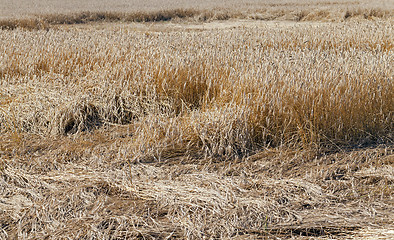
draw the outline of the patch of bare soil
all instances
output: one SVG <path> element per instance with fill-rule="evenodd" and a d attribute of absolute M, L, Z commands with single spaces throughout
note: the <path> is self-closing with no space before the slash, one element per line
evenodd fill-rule
<path fill-rule="evenodd" d="M 328 154 L 321 154 L 311 151 L 294 151 L 283 149 L 267 149 L 243 159 L 221 161 L 217 159 L 205 159 L 173 155 L 159 161 L 140 163 L 130 161 L 130 156 L 120 151 L 121 140 L 112 138 L 116 131 L 84 134 L 79 136 L 48 139 L 26 135 L 18 142 L 4 136 L 1 140 L 2 147 L 0 156 L 4 162 L 0 177 L 0 239 L 57 239 L 61 238 L 84 239 L 120 239 L 129 238 L 162 239 L 178 238 L 187 239 L 221 238 L 242 239 L 319 239 L 389 239 L 393 237 L 394 155 L 392 146 L 381 146 L 365 149 L 356 149 Z"/>

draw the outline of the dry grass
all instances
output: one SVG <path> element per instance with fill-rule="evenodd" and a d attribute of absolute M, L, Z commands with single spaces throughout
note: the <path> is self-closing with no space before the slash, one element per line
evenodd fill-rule
<path fill-rule="evenodd" d="M 130 13 L 104 12 L 67 13 L 63 15 L 49 12 L 33 18 L 2 19 L 0 36 L 0 238 L 70 238 L 74 239 L 171 238 L 199 239 L 208 238 L 264 238 L 338 235 L 366 227 L 392 227 L 393 207 L 394 58 L 394 29 L 391 9 L 381 10 L 355 4 L 327 2 L 316 4 L 293 5 L 285 2 L 262 10 L 239 9 L 235 11 L 186 8 L 144 11 Z M 229 18 L 248 19 L 249 25 L 205 28 L 203 22 Z M 250 19 L 287 19 L 293 22 L 254 22 Z M 344 5 L 350 6 L 336 17 L 332 11 Z"/>
<path fill-rule="evenodd" d="M 291 146 L 328 150 L 385 143 L 392 144 L 394 94 L 392 78 L 393 30 L 389 22 L 364 22 L 360 26 L 357 22 L 331 25 L 290 24 L 280 29 L 272 28 L 269 24 L 257 29 L 252 28 L 229 30 L 225 29 L 201 32 L 142 32 L 126 26 L 107 30 L 71 30 L 27 31 L 19 30 L 2 32 L 2 97 L 0 117 L 3 121 L 0 127 L 1 132 L 27 132 L 42 135 L 72 134 L 92 129 L 108 124 L 133 124 L 133 144 L 139 146 L 156 144 L 165 148 L 171 145 L 185 149 L 198 148 L 210 156 L 241 156 L 264 147 Z"/>
<path fill-rule="evenodd" d="M 114 130 L 83 135 L 75 139 L 63 138 L 44 142 L 40 138 L 24 140 L 26 147 L 17 147 L 1 177 L 2 195 L 1 201 L 3 237 L 52 238 L 159 238 L 196 238 L 213 237 L 224 238 L 247 237 L 253 238 L 262 237 L 316 236 L 347 233 L 362 227 L 383 227 L 392 220 L 393 164 L 393 148 L 377 148 L 315 157 L 308 152 L 273 150 L 268 150 L 242 160 L 214 163 L 180 156 L 157 164 L 132 164 L 130 173 L 123 159 L 125 152 L 117 150 L 123 144 L 122 140 L 113 138 Z M 131 172 L 133 183 L 129 182 Z"/>
<path fill-rule="evenodd" d="M 68 14 L 81 11 L 88 12 L 124 12 L 128 13 L 145 12 L 171 11 L 175 9 L 194 9 L 199 11 L 226 10 L 230 12 L 239 12 L 249 14 L 257 12 L 261 14 L 273 12 L 279 14 L 282 12 L 298 12 L 316 10 L 329 10 L 333 14 L 348 10 L 352 11 L 358 9 L 362 9 L 366 10 L 377 9 L 389 11 L 393 10 L 393 2 L 389 0 L 377 0 L 373 1 L 363 0 L 354 1 L 350 0 L 326 0 L 322 1 L 308 0 L 299 1 L 289 0 L 240 0 L 215 1 L 205 0 L 193 1 L 181 0 L 177 1 L 169 0 L 163 0 L 159 1 L 151 0 L 142 1 L 132 0 L 113 0 L 109 1 L 101 0 L 88 0 L 82 1 L 72 0 L 68 1 L 50 0 L 15 0 L 11 2 L 7 1 L 2 1 L 2 7 L 0 10 L 0 18 L 6 19 L 12 17 L 21 18 L 19 17 L 28 16 L 52 14 Z"/>
<path fill-rule="evenodd" d="M 295 21 L 346 21 L 350 19 L 393 19 L 393 15 L 391 10 L 362 8 L 347 9 L 340 12 L 336 9 L 318 9 L 296 10 L 291 8 L 287 9 L 265 9 L 254 11 L 245 12 L 239 11 L 231 11 L 226 9 L 208 10 L 185 9 L 165 10 L 150 12 L 136 12 L 130 13 L 108 12 L 84 12 L 64 14 L 49 14 L 20 18 L 11 18 L 0 20 L 0 28 L 4 30 L 12 30 L 18 28 L 38 30 L 42 29 L 46 30 L 53 26 L 64 24 L 83 24 L 95 22 L 158 22 L 173 21 L 206 22 L 218 20 L 241 19 Z"/>
<path fill-rule="evenodd" d="M 393 12 L 394 6 L 391 1 L 383 0 L 379 2 L 361 1 L 317 1 L 305 0 L 301 2 L 295 2 L 291 0 L 273 1 L 259 1 L 255 0 L 235 1 L 228 1 L 219 4 L 214 1 L 200 1 L 196 4 L 189 1 L 179 1 L 175 3 L 167 0 L 147 2 L 134 2 L 118 0 L 112 0 L 110 7 L 106 0 L 103 4 L 101 0 L 83 1 L 51 1 L 51 3 L 17 0 L 10 3 L 3 3 L 3 9 L 0 13 L 0 29 L 9 29 L 21 28 L 28 29 L 46 29 L 61 24 L 83 24 L 95 22 L 142 22 L 181 21 L 204 22 L 217 20 L 240 19 L 298 21 L 332 21 L 336 22 L 347 21 L 351 19 L 367 19 L 371 20 L 384 19 L 393 19 Z"/>

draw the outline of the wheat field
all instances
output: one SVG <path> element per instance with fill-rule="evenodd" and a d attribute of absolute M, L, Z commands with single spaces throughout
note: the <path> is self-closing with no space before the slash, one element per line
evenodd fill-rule
<path fill-rule="evenodd" d="M 394 11 L 392 1 L 260 1 L 202 1 L 197 3 L 185 1 L 113 1 L 110 6 L 103 1 L 1 1 L 0 20 L 0 239 L 319 239 L 355 239 L 374 236 L 392 237 L 394 210 L 394 118 Z"/>

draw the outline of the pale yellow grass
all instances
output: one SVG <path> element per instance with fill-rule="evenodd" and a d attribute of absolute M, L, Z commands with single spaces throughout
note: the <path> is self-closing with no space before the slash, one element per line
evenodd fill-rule
<path fill-rule="evenodd" d="M 181 9 L 196 9 L 200 10 L 223 9 L 227 9 L 230 11 L 252 12 L 269 10 L 270 9 L 279 10 L 288 9 L 292 10 L 313 9 L 333 9 L 376 8 L 392 10 L 393 6 L 393 2 L 389 0 L 378 0 L 373 2 L 365 0 L 356 1 L 342 0 L 330 0 L 324 1 L 304 0 L 300 1 L 288 0 L 267 0 L 263 1 L 255 0 L 239 0 L 217 1 L 201 0 L 197 1 L 177 0 L 163 0 L 159 1 L 149 0 L 144 1 L 132 0 L 113 0 L 109 1 L 99 0 L 90 0 L 80 1 L 74 0 L 68 1 L 54 0 L 56 1 L 40 0 L 19 0 L 9 1 L 1 0 L 0 3 L 2 7 L 0 10 L 0 17 L 3 18 L 27 16 L 38 14 L 46 14 L 73 13 L 83 11 L 91 11 L 96 12 L 100 11 L 123 12 L 141 12 Z"/>
<path fill-rule="evenodd" d="M 267 1 L 248 0 L 240 1 L 233 0 L 224 2 L 208 1 L 174 1 L 170 0 L 156 1 L 134 1 L 114 0 L 110 2 L 98 0 L 80 1 L 32 1 L 19 0 L 15 1 L 2 1 L 0 12 L 0 29 L 7 29 L 21 28 L 30 29 L 47 29 L 53 25 L 66 24 L 77 24 L 93 22 L 146 22 L 169 21 L 183 21 L 204 22 L 216 20 L 241 19 L 268 20 L 293 21 L 328 21 L 335 22 L 346 21 L 350 19 L 393 19 L 394 3 L 388 0 L 372 1 L 349 1 L 345 0 L 335 1 L 319 1 L 305 0 L 301 1 L 285 0 L 275 1 L 271 0 Z"/>
<path fill-rule="evenodd" d="M 133 129 L 131 149 L 137 146 L 149 146 L 149 152 L 172 147 L 188 150 L 199 149 L 211 156 L 242 156 L 262 147 L 289 145 L 334 149 L 380 143 L 392 143 L 393 114 L 393 30 L 391 22 L 373 22 L 330 24 L 308 24 L 304 23 L 281 25 L 266 24 L 256 28 L 221 29 L 199 32 L 161 31 L 134 31 L 133 25 L 116 25 L 112 28 L 99 30 L 77 29 L 41 31 L 2 31 L 2 103 L 0 116 L 3 120 L 0 127 L 3 132 L 28 132 L 42 135 L 71 134 L 92 129 L 109 124 L 131 124 Z"/>
<path fill-rule="evenodd" d="M 380 237 L 376 231 L 360 232 L 360 229 L 387 229 L 381 235 L 390 237 L 388 229 L 392 228 L 394 180 L 393 129 L 394 95 L 393 72 L 394 31 L 390 8 L 378 11 L 360 3 L 331 2 L 271 3 L 269 17 L 261 12 L 248 12 L 257 1 L 236 15 L 230 11 L 231 21 L 212 21 L 225 15 L 213 15 L 201 5 L 201 9 L 168 11 L 164 17 L 162 10 L 150 9 L 156 13 L 139 12 L 139 16 L 154 23 L 135 23 L 136 13 L 129 14 L 130 21 L 123 21 L 114 13 L 77 13 L 65 11 L 66 15 L 57 15 L 52 9 L 36 8 L 48 18 L 6 20 L 0 33 L 0 238 L 40 239 L 44 238 L 99 239 L 185 239 L 328 238 L 348 238 L 370 234 Z M 80 15 L 94 24 L 68 25 L 58 24 L 59 19 L 80 21 Z M 331 22 L 327 14 L 341 6 L 349 6 L 349 11 L 344 11 Z M 252 19 L 286 19 L 291 21 L 261 22 Z M 323 6 L 328 6 L 321 18 L 314 15 Z M 307 15 L 296 15 L 300 10 L 296 6 L 308 8 Z M 168 23 L 155 21 L 168 20 L 166 16 L 176 16 Z M 23 8 L 15 15 L 26 17 Z M 186 12 L 190 10 L 193 15 L 179 18 Z M 179 9 L 190 9 L 180 1 Z M 94 17 L 108 17 L 104 22 Z"/>

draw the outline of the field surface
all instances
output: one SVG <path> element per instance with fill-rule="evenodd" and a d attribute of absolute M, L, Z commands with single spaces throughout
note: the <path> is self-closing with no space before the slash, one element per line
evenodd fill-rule
<path fill-rule="evenodd" d="M 0 239 L 390 239 L 394 238 L 394 18 L 393 1 L 272 1 L 151 1 L 65 1 L 1 1 L 0 6 Z"/>

